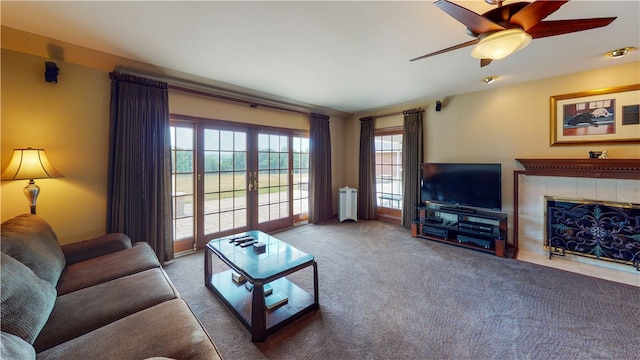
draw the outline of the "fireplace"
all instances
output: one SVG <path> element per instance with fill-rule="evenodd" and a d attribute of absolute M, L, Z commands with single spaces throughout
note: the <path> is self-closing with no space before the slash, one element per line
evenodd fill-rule
<path fill-rule="evenodd" d="M 634 266 L 636 270 L 640 272 L 640 204 L 568 199 L 546 196 L 545 200 L 546 204 L 545 220 L 546 228 L 544 246 L 549 252 L 549 256 L 557 255 L 564 256 L 568 253 L 575 255 L 591 257 L 600 260 L 610 261 Z"/>
<path fill-rule="evenodd" d="M 565 257 L 555 256 L 549 257 L 549 249 L 546 243 L 546 199 L 550 197 L 570 200 L 585 199 L 607 203 L 640 204 L 640 159 L 516 159 L 524 166 L 524 170 L 514 170 L 513 238 L 513 243 L 508 245 L 516 249 L 516 259 L 585 274 L 640 286 L 640 273 L 632 266 L 612 261 L 604 261 L 595 257 L 579 256 L 569 253 Z"/>

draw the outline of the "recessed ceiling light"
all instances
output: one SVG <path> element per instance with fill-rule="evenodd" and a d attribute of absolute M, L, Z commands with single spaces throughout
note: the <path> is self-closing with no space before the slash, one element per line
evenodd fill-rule
<path fill-rule="evenodd" d="M 489 84 L 490 84 L 495 81 L 495 80 L 499 78 L 498 76 L 490 76 L 483 79 L 482 80 L 484 83 Z"/>
<path fill-rule="evenodd" d="M 620 58 L 624 56 L 630 51 L 634 49 L 634 47 L 624 47 L 626 48 L 622 48 L 614 50 L 611 51 L 606 54 L 607 55 L 612 58 Z"/>

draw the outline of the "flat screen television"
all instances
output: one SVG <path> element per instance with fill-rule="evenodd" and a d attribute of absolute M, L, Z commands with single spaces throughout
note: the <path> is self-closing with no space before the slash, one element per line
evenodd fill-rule
<path fill-rule="evenodd" d="M 479 163 L 422 163 L 421 196 L 421 202 L 435 202 L 462 208 L 467 207 L 501 210 L 502 206 L 501 187 L 501 164 Z"/>

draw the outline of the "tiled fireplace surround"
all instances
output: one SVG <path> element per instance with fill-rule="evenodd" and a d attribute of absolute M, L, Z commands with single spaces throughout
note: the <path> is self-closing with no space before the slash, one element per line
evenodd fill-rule
<path fill-rule="evenodd" d="M 553 196 L 571 199 L 583 199 L 640 204 L 640 160 L 634 159 L 579 160 L 575 159 L 518 159 L 526 170 L 514 172 L 514 189 L 518 199 L 514 204 L 514 232 L 516 236 L 518 251 L 517 259 L 524 261 L 624 283 L 640 287 L 640 272 L 630 265 L 618 264 L 609 261 L 568 254 L 564 257 L 554 256 L 550 259 L 548 253 L 543 246 L 545 234 L 545 196 Z"/>

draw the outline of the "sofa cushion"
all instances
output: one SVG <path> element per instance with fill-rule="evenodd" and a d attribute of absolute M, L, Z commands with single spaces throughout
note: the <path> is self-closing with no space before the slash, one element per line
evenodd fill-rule
<path fill-rule="evenodd" d="M 0 359 L 16 359 L 25 360 L 36 359 L 36 354 L 33 346 L 25 341 L 21 338 L 9 333 L 0 332 Z"/>
<path fill-rule="evenodd" d="M 160 267 L 160 264 L 155 254 L 151 248 L 147 243 L 138 242 L 128 249 L 93 258 L 66 266 L 60 278 L 57 288 L 59 296 L 81 289 L 152 268 Z"/>
<path fill-rule="evenodd" d="M 58 297 L 49 319 L 34 344 L 35 349 L 39 352 L 64 342 L 139 311 L 178 297 L 177 293 L 161 268 L 154 268 L 66 294 Z"/>
<path fill-rule="evenodd" d="M 8 255 L 1 253 L 0 292 L 1 303 L 0 307 L 1 331 L 15 335 L 32 344 L 39 333 L 44 326 L 51 312 L 55 302 L 56 296 L 55 288 L 47 282 L 41 279 L 30 269 L 25 265 Z"/>
<path fill-rule="evenodd" d="M 45 280 L 55 287 L 58 280 L 65 265 L 65 258 L 57 239 L 56 235 L 50 225 L 40 217 L 30 214 L 24 214 L 5 221 L 1 226 L 1 251 L 26 265 L 43 280 Z"/>
<path fill-rule="evenodd" d="M 38 353 L 38 359 L 141 359 L 157 357 L 165 357 L 184 360 L 191 359 L 201 359 L 205 360 L 221 359 L 220 355 L 206 332 L 186 304 L 182 299 L 174 299 L 136 313 L 54 347 Z"/>

